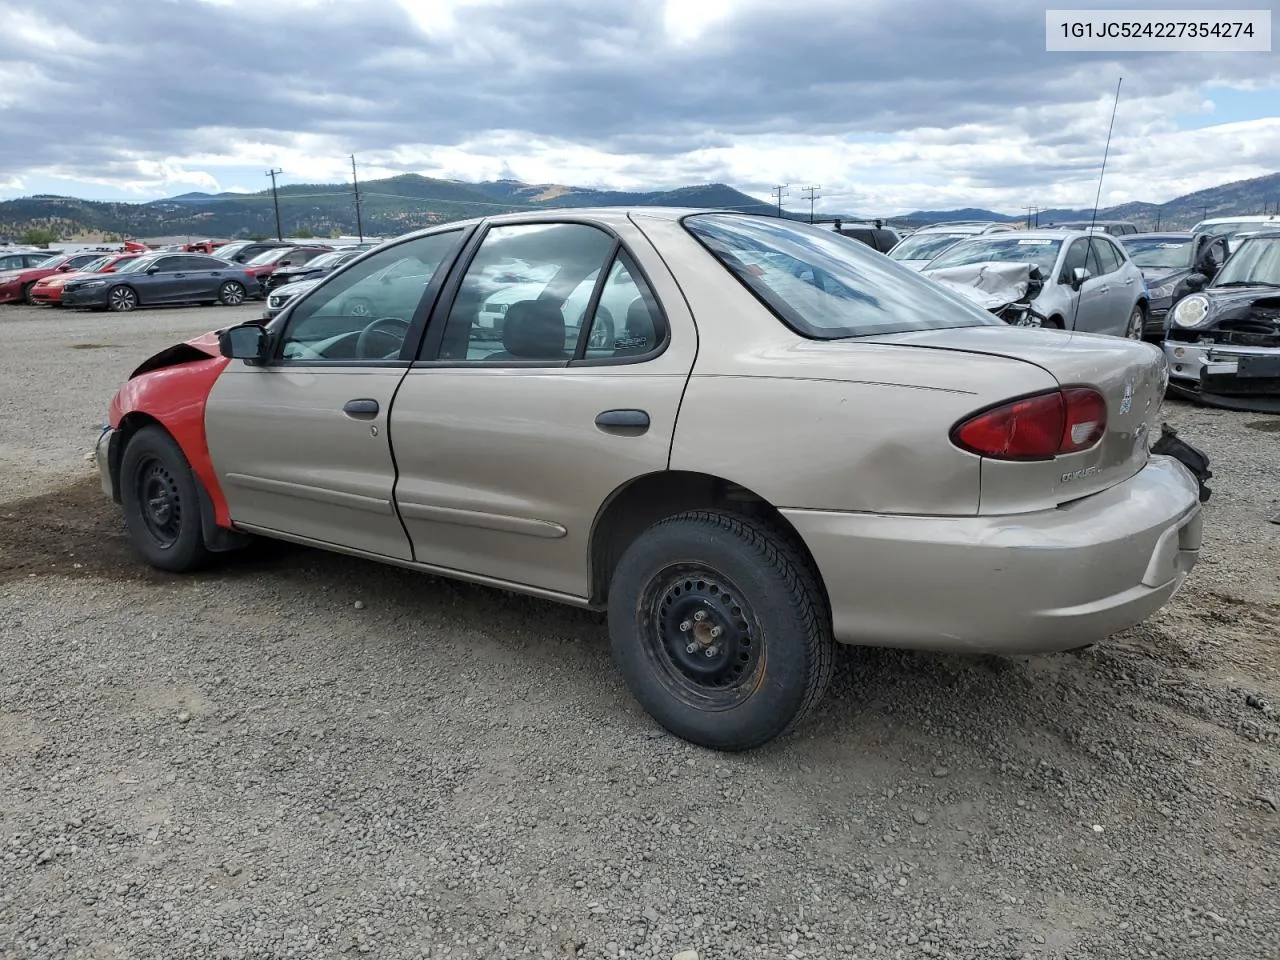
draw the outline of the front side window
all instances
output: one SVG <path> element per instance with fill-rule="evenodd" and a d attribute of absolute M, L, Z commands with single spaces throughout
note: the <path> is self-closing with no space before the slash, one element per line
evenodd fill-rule
<path fill-rule="evenodd" d="M 596 227 L 572 223 L 531 223 L 496 226 L 488 230 L 463 278 L 447 318 L 438 359 L 458 361 L 569 361 L 574 355 L 591 290 L 616 247 L 614 238 Z"/>
<path fill-rule="evenodd" d="M 379 251 L 353 269 L 333 276 L 285 316 L 288 325 L 281 339 L 282 359 L 309 362 L 396 359 L 416 312 L 433 278 L 454 250 L 462 234 L 458 229 L 417 238 Z"/>
<path fill-rule="evenodd" d="M 1060 282 L 1067 283 L 1073 282 L 1074 271 L 1079 268 L 1089 269 L 1089 242 L 1085 239 L 1075 239 L 1071 244 L 1064 258 Z"/>
<path fill-rule="evenodd" d="M 728 273 L 754 293 L 779 318 L 800 335 L 820 339 L 833 339 L 932 329 L 1001 324 L 1001 320 L 864 245 L 849 242 L 833 232 L 779 219 L 714 213 L 689 215 L 682 222 Z"/>

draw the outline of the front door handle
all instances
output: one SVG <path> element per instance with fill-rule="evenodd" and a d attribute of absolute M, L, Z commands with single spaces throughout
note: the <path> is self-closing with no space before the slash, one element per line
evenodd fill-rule
<path fill-rule="evenodd" d="M 1129 278 L 1124 281 L 1125 286 L 1130 286 L 1134 284 L 1134 280 L 1133 278 Z"/>
<path fill-rule="evenodd" d="M 595 419 L 596 426 L 608 432 L 641 433 L 646 432 L 650 425 L 650 419 L 647 412 L 639 409 L 615 409 L 601 412 Z"/>
<path fill-rule="evenodd" d="M 348 400 L 344 405 L 343 412 L 349 417 L 360 420 L 367 420 L 374 419 L 378 414 L 380 408 L 377 400 L 365 398 Z"/>

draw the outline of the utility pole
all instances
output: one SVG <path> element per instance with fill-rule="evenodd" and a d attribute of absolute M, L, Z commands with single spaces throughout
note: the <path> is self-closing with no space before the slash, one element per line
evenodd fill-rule
<path fill-rule="evenodd" d="M 781 184 L 774 187 L 771 194 L 776 198 L 777 206 L 777 215 L 780 219 L 782 215 L 782 199 L 787 193 L 788 184 Z"/>
<path fill-rule="evenodd" d="M 273 202 L 275 215 L 275 221 L 277 233 L 277 239 L 282 241 L 282 231 L 276 180 L 277 175 L 282 174 L 282 169 L 274 168 L 266 172 L 266 175 L 271 177 Z"/>
<path fill-rule="evenodd" d="M 1026 227 L 1029 231 L 1032 227 L 1032 215 L 1035 214 L 1035 224 L 1038 228 L 1038 214 L 1039 210 L 1038 206 L 1033 205 L 1029 205 L 1025 207 L 1027 211 Z"/>
<path fill-rule="evenodd" d="M 810 211 L 809 224 L 814 223 L 814 207 L 815 199 L 821 196 L 816 192 L 821 190 L 821 185 L 812 185 L 801 188 L 806 195 L 810 203 Z"/>
<path fill-rule="evenodd" d="M 354 196 L 354 200 L 359 240 L 363 244 L 363 237 L 359 190 L 355 157 L 351 154 L 351 160 L 353 176 Z"/>

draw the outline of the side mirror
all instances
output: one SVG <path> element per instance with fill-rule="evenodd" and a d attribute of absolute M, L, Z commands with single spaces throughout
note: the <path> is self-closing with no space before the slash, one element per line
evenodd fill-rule
<path fill-rule="evenodd" d="M 1203 273 L 1193 273 L 1184 278 L 1183 282 L 1188 290 L 1197 291 L 1201 289 L 1205 286 L 1210 278 Z"/>
<path fill-rule="evenodd" d="M 57 272 L 68 272 L 73 269 L 70 265 L 64 264 L 57 268 Z"/>
<path fill-rule="evenodd" d="M 222 356 L 232 359 L 238 359 L 250 362 L 260 362 L 265 358 L 268 339 L 264 328 L 256 324 L 242 324 L 222 331 L 219 335 L 219 349 Z"/>
<path fill-rule="evenodd" d="M 1086 281 L 1091 278 L 1091 274 L 1085 267 L 1077 267 L 1072 270 L 1071 275 L 1070 284 L 1073 289 L 1079 290 Z"/>
<path fill-rule="evenodd" d="M 156 275 L 159 271 L 158 267 L 154 266 L 146 270 L 147 275 Z"/>

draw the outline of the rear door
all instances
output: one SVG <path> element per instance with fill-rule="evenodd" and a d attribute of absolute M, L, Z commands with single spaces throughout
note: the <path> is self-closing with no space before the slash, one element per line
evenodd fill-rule
<path fill-rule="evenodd" d="M 429 328 L 423 358 L 407 374 L 396 399 L 390 423 L 400 475 L 396 499 L 418 562 L 572 597 L 588 596 L 588 556 L 593 521 L 614 492 L 634 478 L 667 469 L 679 402 L 697 350 L 693 324 L 677 286 L 656 251 L 630 221 L 620 215 L 597 224 L 582 222 L 520 223 L 490 227 L 476 246 L 465 272 L 454 279 Z M 480 319 L 490 301 L 506 302 L 500 341 Z M 569 326 L 586 300 L 586 320 L 577 331 Z"/>
<path fill-rule="evenodd" d="M 396 474 L 387 426 L 393 398 L 419 342 L 421 330 L 439 288 L 436 278 L 444 273 L 464 237 L 460 228 L 398 242 L 302 298 L 272 324 L 273 359 L 262 366 L 233 361 L 216 381 L 205 410 L 208 447 L 234 523 L 306 542 L 387 558 L 408 560 L 412 551 L 392 501 Z M 377 274 L 392 263 L 416 263 L 416 282 L 403 284 L 391 295 Z M 344 306 L 354 296 L 376 305 L 372 316 L 351 314 Z"/>

